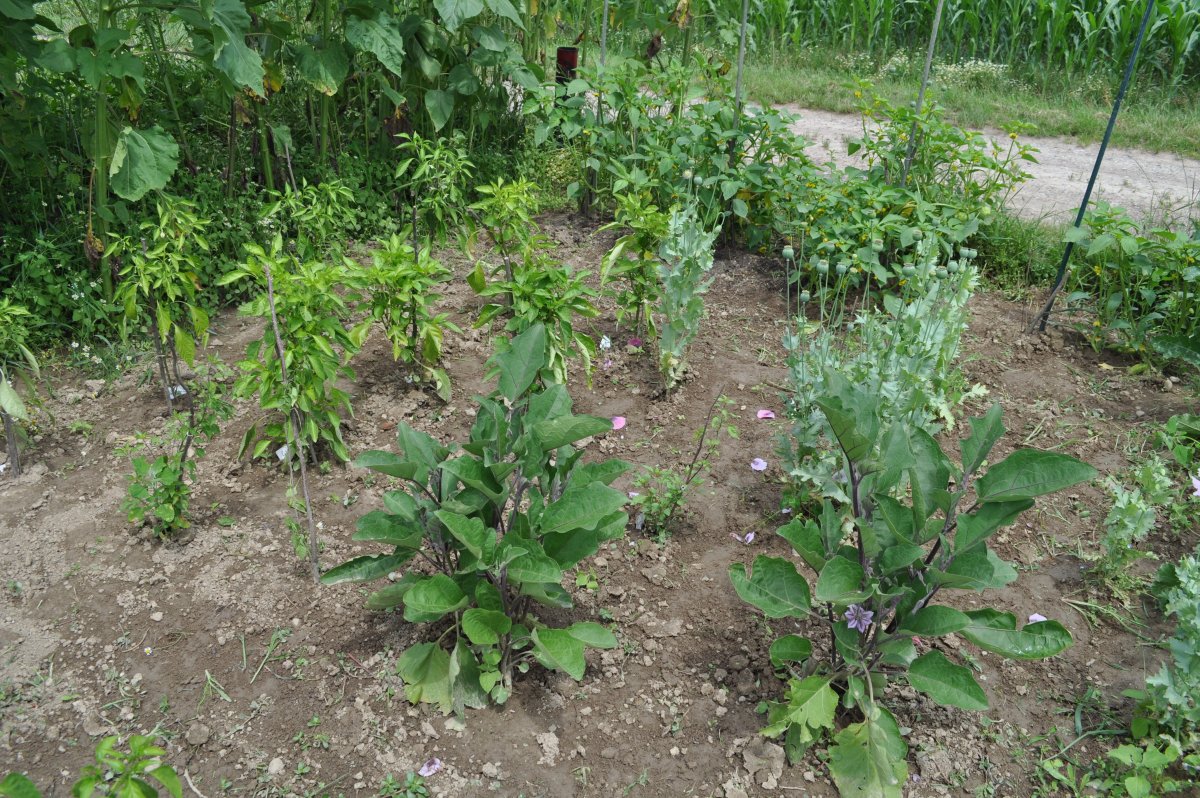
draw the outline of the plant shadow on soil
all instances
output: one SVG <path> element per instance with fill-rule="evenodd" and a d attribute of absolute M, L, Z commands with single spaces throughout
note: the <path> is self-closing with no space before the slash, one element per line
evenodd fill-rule
<path fill-rule="evenodd" d="M 59 374 L 51 422 L 30 452 L 28 474 L 0 480 L 0 554 L 6 585 L 0 635 L 0 764 L 28 772 L 51 795 L 64 795 L 101 734 L 157 729 L 170 737 L 170 761 L 205 795 L 373 795 L 386 774 L 400 775 L 436 755 L 446 768 L 428 781 L 432 793 L 450 796 L 676 796 L 834 794 L 815 755 L 781 770 L 777 751 L 758 738 L 757 702 L 782 694 L 766 655 L 773 629 L 737 598 L 725 574 L 730 563 L 765 553 L 788 556 L 787 544 L 776 537 L 782 486 L 777 437 L 788 429 L 777 387 L 788 380 L 781 345 L 787 306 L 779 262 L 738 253 L 718 261 L 689 380 L 671 398 L 654 401 L 658 383 L 653 355 L 627 353 L 607 302 L 590 332 L 614 339 L 611 363 L 598 362 L 592 385 L 572 383 L 577 411 L 628 418 L 627 427 L 588 444 L 589 456 L 616 456 L 645 466 L 687 462 L 705 414 L 720 391 L 734 400 L 741 438 L 725 443 L 709 482 L 693 491 L 686 516 L 664 547 L 632 533 L 583 565 L 597 576 L 596 590 L 578 589 L 574 619 L 614 617 L 621 649 L 591 653 L 583 682 L 535 669 L 521 679 L 505 707 L 468 712 L 464 726 L 405 702 L 393 658 L 429 631 L 363 608 L 364 586 L 315 587 L 290 548 L 285 522 L 287 477 L 276 469 L 236 461 L 237 441 L 260 412 L 244 402 L 200 465 L 190 542 L 163 545 L 130 528 L 120 510 L 128 464 L 112 448 L 163 423 L 157 392 L 131 372 L 90 397 L 79 374 Z M 1049 498 L 998 539 L 999 553 L 1019 566 L 1020 580 L 987 599 L 997 609 L 1059 618 L 1075 636 L 1073 648 L 1048 662 L 1014 663 L 949 643 L 947 649 L 977 668 L 993 707 L 983 715 L 939 708 L 907 688 L 893 688 L 891 700 L 909 736 L 912 796 L 941 795 L 989 783 L 1005 795 L 1027 795 L 1041 737 L 1046 756 L 1075 739 L 1074 704 L 1092 687 L 1113 700 L 1157 669 L 1160 653 L 1115 624 L 1092 625 L 1062 599 L 1089 597 L 1077 553 L 1097 549 L 1108 498 L 1097 484 Z M 1111 474 L 1124 469 L 1146 440 L 1136 425 L 1190 409 L 1186 395 L 1157 378 L 1130 378 L 1110 356 L 1097 356 L 1069 333 L 1025 334 L 1031 309 L 980 292 L 964 345 L 966 375 L 991 391 L 974 413 L 999 400 L 1009 429 L 997 457 L 1022 444 L 1068 452 Z M 450 442 L 464 438 L 490 349 L 489 332 L 471 330 L 446 342 L 446 362 L 456 390 L 449 406 L 406 384 L 382 337 L 375 336 L 357 359 L 350 451 L 392 447 L 398 419 Z M 360 469 L 337 467 L 313 479 L 314 514 L 322 524 L 324 566 L 373 550 L 349 541 L 357 517 L 378 506 L 388 481 Z M 542 221 L 564 262 L 593 269 L 613 237 L 565 214 Z M 258 328 L 228 312 L 215 321 L 211 351 L 234 364 Z M 444 303 L 465 330 L 478 301 L 460 280 L 447 290 Z M 1153 540 L 1163 557 L 1189 550 L 1196 540 Z M 1086 762 L 1102 751 L 1088 740 L 1072 750 Z M 66 430 L 78 418 L 94 425 L 87 438 Z M 980 597 L 965 593 L 950 603 L 970 609 Z M 750 547 L 731 538 L 752 529 L 759 531 Z M 759 407 L 776 409 L 778 421 L 756 419 Z M 748 467 L 755 456 L 771 462 L 765 474 Z M 1151 622 L 1140 634 L 1153 641 L 1163 630 Z"/>

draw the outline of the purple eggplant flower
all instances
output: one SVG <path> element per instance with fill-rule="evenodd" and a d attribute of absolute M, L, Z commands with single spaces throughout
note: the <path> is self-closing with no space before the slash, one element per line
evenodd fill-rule
<path fill-rule="evenodd" d="M 844 616 L 850 628 L 854 629 L 861 633 L 865 633 L 871 624 L 874 616 L 873 611 L 867 610 L 860 605 L 854 604 L 847 609 Z"/>
<path fill-rule="evenodd" d="M 750 467 L 755 471 L 763 472 L 769 467 L 767 461 L 761 458 L 755 458 L 750 462 Z"/>
<path fill-rule="evenodd" d="M 1028 623 L 1034 623 L 1043 622 L 1047 620 L 1047 618 L 1039 613 L 1034 613 L 1028 616 Z"/>
<path fill-rule="evenodd" d="M 418 774 L 422 777 L 428 777 L 434 775 L 442 769 L 442 761 L 434 756 L 425 762 L 418 771 Z"/>
<path fill-rule="evenodd" d="M 1200 497 L 1200 472 L 1195 476 L 1191 476 L 1192 486 L 1194 490 L 1193 496 Z"/>

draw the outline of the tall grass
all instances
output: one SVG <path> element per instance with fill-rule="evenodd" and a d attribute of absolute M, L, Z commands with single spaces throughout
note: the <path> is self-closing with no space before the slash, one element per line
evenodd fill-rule
<path fill-rule="evenodd" d="M 1095 73 L 1119 73 L 1129 56 L 1147 0 L 946 0 L 938 56 L 943 61 L 978 59 L 1035 69 L 1061 71 L 1071 76 Z M 776 44 L 829 46 L 866 52 L 883 59 L 896 50 L 920 47 L 928 40 L 935 3 L 918 0 L 751 0 L 751 17 L 761 45 L 774 38 Z M 1140 60 L 1140 73 L 1172 86 L 1200 79 L 1200 0 L 1158 0 L 1149 24 Z M 741 0 L 703 0 L 706 23 L 740 18 Z"/>

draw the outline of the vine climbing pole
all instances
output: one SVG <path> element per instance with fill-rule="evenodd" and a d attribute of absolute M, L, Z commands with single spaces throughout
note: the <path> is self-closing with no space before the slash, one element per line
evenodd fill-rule
<path fill-rule="evenodd" d="M 1101 144 L 1080 206 L 1073 226 L 1076 230 L 1080 228 L 1087 211 L 1091 197 L 1115 124 L 1124 96 L 1128 88 L 1143 39 L 1155 5 L 1155 0 L 1147 0 L 1146 6 L 1137 36 L 1119 88 Z M 1076 241 L 1072 238 L 1067 241 L 1058 270 L 1055 283 L 1044 307 L 1030 327 L 1031 333 L 1035 328 L 1040 332 L 1045 330 L 1056 299 L 1065 282 L 1067 269 Z"/>

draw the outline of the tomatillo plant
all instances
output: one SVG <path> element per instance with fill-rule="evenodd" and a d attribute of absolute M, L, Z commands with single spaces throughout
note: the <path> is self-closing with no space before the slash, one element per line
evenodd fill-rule
<path fill-rule="evenodd" d="M 825 392 L 817 398 L 842 454 L 849 506 L 842 508 L 825 499 L 818 519 L 796 519 L 778 531 L 817 577 L 814 589 L 789 558 L 758 556 L 751 572 L 737 562 L 728 571 L 737 594 L 772 618 L 794 618 L 828 630 L 828 646 L 818 654 L 812 639 L 792 632 L 770 646 L 771 664 L 791 676 L 784 701 L 769 703 L 766 736 L 781 737 L 792 761 L 823 739 L 832 738 L 828 766 L 842 795 L 900 797 L 907 773 L 907 748 L 893 715 L 880 703 L 889 678 L 900 678 L 942 705 L 978 710 L 987 709 L 987 696 L 969 671 L 934 648 L 919 656 L 912 640 L 957 634 L 985 650 L 1009 658 L 1037 660 L 1058 654 L 1073 642 L 1069 632 L 1055 620 L 1030 623 L 1019 629 L 1013 614 L 990 609 L 966 611 L 931 603 L 943 589 L 985 590 L 1003 587 L 1018 578 L 1015 570 L 986 545 L 986 539 L 1033 506 L 1035 498 L 1096 477 L 1096 469 L 1067 455 L 1022 448 L 981 472 L 994 445 L 1005 432 L 998 404 L 979 419 L 970 419 L 971 434 L 961 442 L 962 464 L 953 464 L 930 434 L 900 418 L 889 425 L 880 422 L 880 397 L 857 388 L 833 371 L 825 374 Z M 835 717 L 839 704 L 857 716 L 839 729 Z"/>
<path fill-rule="evenodd" d="M 481 398 L 468 443 L 449 448 L 402 423 L 398 425 L 399 454 L 373 450 L 359 456 L 356 464 L 403 481 L 407 487 L 384 494 L 384 508 L 360 517 L 354 539 L 388 544 L 391 553 L 355 558 L 324 573 L 324 584 L 370 581 L 400 570 L 404 575 L 368 598 L 369 609 L 402 608 L 405 620 L 441 624 L 445 627 L 436 640 L 412 645 L 399 658 L 397 665 L 409 701 L 434 704 L 444 713 L 508 700 L 514 671 L 525 672 L 533 661 L 581 680 L 585 669 L 584 648 L 613 648 L 618 642 L 610 630 L 593 622 L 577 622 L 565 628 L 550 628 L 535 615 L 535 605 L 569 609 L 573 601 L 562 585 L 565 572 L 596 552 L 603 543 L 622 536 L 627 522 L 625 494 L 609 486 L 629 465 L 615 460 L 580 465 L 581 451 L 571 444 L 611 429 L 610 419 L 572 414 L 571 398 L 562 384 L 537 385 L 551 373 L 547 362 L 548 334 L 541 325 L 533 325 L 490 361 L 499 387 L 489 398 Z"/>

